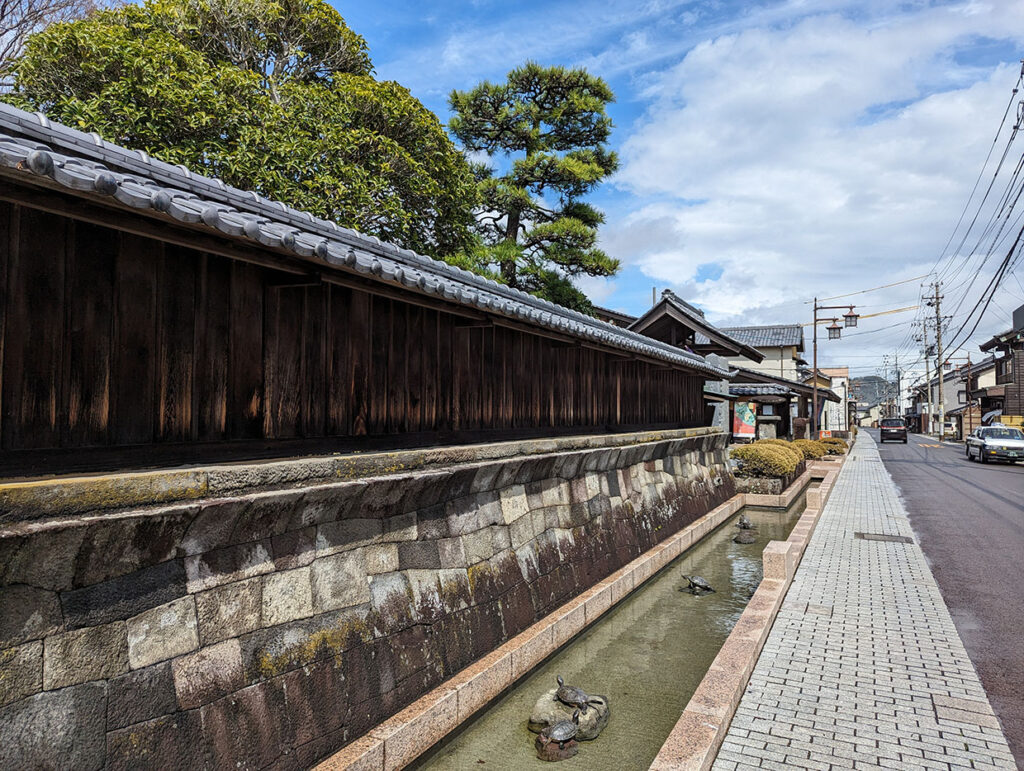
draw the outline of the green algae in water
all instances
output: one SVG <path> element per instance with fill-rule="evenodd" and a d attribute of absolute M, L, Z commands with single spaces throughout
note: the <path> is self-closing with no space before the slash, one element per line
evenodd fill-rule
<path fill-rule="evenodd" d="M 757 542 L 746 545 L 733 543 L 735 517 L 703 539 L 540 666 L 466 725 L 411 767 L 436 771 L 552 769 L 552 764 L 537 760 L 534 748 L 535 735 L 527 730 L 527 720 L 538 696 L 556 686 L 556 674 L 594 694 L 608 697 L 611 711 L 610 723 L 598 739 L 580 743 L 579 755 L 561 764 L 597 771 L 613 771 L 648 768 L 763 577 L 761 554 L 768 540 L 785 540 L 805 506 L 801 495 L 788 510 L 744 508 L 757 528 Z M 703 576 L 717 591 L 698 597 L 679 590 L 687 585 L 682 573 Z"/>

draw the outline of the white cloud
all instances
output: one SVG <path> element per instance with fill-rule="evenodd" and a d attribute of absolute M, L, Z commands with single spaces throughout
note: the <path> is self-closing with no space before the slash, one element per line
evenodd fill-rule
<path fill-rule="evenodd" d="M 622 144 L 623 168 L 598 203 L 608 215 L 601 246 L 627 265 L 624 275 L 584 285 L 597 302 L 638 312 L 648 304 L 650 285 L 673 286 L 723 324 L 805 319 L 804 299 L 873 286 L 926 273 L 942 249 L 983 161 L 1013 83 L 1024 36 L 1024 3 L 1014 0 L 894 3 L 890 0 L 713 0 L 599 0 L 593 3 L 555 0 L 541 5 L 488 5 L 487 13 L 450 13 L 412 44 L 377 62 L 383 76 L 396 78 L 443 113 L 443 94 L 503 74 L 529 57 L 546 63 L 581 64 L 611 82 L 619 97 L 613 142 Z M 889 327 L 885 333 L 857 337 L 829 349 L 838 352 L 897 343 L 907 334 L 906 315 L 867 320 L 863 328 Z M 877 309 L 914 303 L 918 286 L 914 283 L 857 298 Z M 722 278 L 696 283 L 697 267 L 711 262 L 724 268 Z M 1001 69 L 993 66 L 993 41 L 1009 41 Z M 1005 319 L 995 314 L 978 331 L 1005 326 Z M 1008 308 L 1021 304 L 1011 294 L 998 301 Z"/>
<path fill-rule="evenodd" d="M 617 287 L 614 279 L 601 277 L 595 277 L 583 275 L 575 278 L 574 283 L 595 305 L 603 305 L 613 294 Z"/>
<path fill-rule="evenodd" d="M 658 281 L 680 287 L 714 319 L 733 322 L 792 320 L 802 300 L 892 282 L 927 272 L 942 249 L 979 171 L 1017 76 L 1016 66 L 986 67 L 958 63 L 956 54 L 981 37 L 1024 42 L 1024 3 L 971 4 L 925 8 L 883 18 L 829 14 L 747 29 L 700 42 L 677 64 L 649 80 L 651 105 L 623 146 L 623 165 L 614 182 L 644 203 L 609 222 L 602 246 Z M 863 298 L 865 302 L 906 304 L 917 288 L 913 285 Z M 693 282 L 697 265 L 714 262 L 725 268 L 720 280 Z"/>

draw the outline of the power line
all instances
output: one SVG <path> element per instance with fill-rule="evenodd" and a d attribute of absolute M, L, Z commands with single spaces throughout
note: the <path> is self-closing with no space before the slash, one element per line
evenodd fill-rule
<path fill-rule="evenodd" d="M 819 298 L 819 302 L 838 299 L 871 292 L 923 279 L 928 277 L 929 273 L 924 275 L 915 277 L 872 288 L 835 296 L 823 298 Z M 802 304 L 810 304 L 814 301 L 806 301 Z"/>

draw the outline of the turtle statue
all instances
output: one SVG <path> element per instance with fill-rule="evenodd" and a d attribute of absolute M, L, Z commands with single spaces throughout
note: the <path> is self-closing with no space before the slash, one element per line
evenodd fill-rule
<path fill-rule="evenodd" d="M 591 703 L 604 703 L 601 699 L 593 698 L 588 695 L 583 689 L 575 686 L 569 686 L 565 685 L 562 677 L 559 674 L 556 678 L 559 687 L 556 693 L 556 698 L 561 702 L 567 705 L 577 707 L 584 714 L 586 714 L 588 707 Z"/>
<path fill-rule="evenodd" d="M 553 742 L 557 742 L 560 749 L 564 749 L 566 744 L 575 738 L 577 734 L 580 714 L 580 710 L 578 709 L 573 712 L 572 720 L 563 720 L 545 728 L 539 733 L 538 742 L 543 745 L 546 745 Z"/>
<path fill-rule="evenodd" d="M 681 591 L 687 591 L 695 595 L 698 595 L 715 591 L 701 576 L 693 576 L 683 575 L 682 577 L 688 581 L 689 585 L 688 587 L 681 589 Z"/>
<path fill-rule="evenodd" d="M 733 542 L 740 544 L 752 544 L 756 542 L 757 538 L 753 530 L 745 529 L 741 529 L 737 535 L 733 538 Z"/>
<path fill-rule="evenodd" d="M 752 522 L 746 514 L 740 514 L 738 521 L 734 525 L 742 530 L 749 530 L 755 528 Z"/>

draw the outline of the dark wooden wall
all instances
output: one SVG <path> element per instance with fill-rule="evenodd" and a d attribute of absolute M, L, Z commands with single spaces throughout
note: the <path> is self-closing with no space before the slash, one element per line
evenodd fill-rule
<path fill-rule="evenodd" d="M 1008 415 L 1020 416 L 1024 415 L 1024 346 L 1018 344 L 1004 355 L 1013 356 L 1013 381 L 1005 385 L 1005 394 L 1003 408 L 1003 414 Z"/>
<path fill-rule="evenodd" d="M 0 202 L 0 401 L 0 459 L 13 463 L 20 457 L 59 458 L 85 448 L 221 446 L 332 438 L 464 435 L 489 431 L 549 433 L 593 427 L 688 426 L 702 423 L 702 378 L 659 366 L 405 302 L 347 286 L 314 282 L 296 285 L 294 275 L 19 205 Z M 29 452 L 68 449 L 62 456 Z"/>

